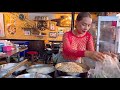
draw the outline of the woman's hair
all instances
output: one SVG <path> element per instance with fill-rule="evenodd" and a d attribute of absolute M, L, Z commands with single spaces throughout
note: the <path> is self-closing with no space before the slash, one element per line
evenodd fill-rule
<path fill-rule="evenodd" d="M 80 12 L 77 16 L 76 20 L 79 21 L 81 21 L 84 17 L 88 17 L 92 18 L 91 14 L 88 12 Z"/>

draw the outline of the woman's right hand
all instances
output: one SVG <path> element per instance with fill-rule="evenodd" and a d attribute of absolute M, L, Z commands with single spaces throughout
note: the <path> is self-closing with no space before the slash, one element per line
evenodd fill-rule
<path fill-rule="evenodd" d="M 85 54 L 85 56 L 90 58 L 94 60 L 101 60 L 99 61 L 104 60 L 104 58 L 105 58 L 103 53 L 94 51 L 86 51 Z"/>
<path fill-rule="evenodd" d="M 112 57 L 113 58 L 117 58 L 118 57 L 117 54 L 115 54 L 111 52 L 103 52 L 103 53 L 108 55 Z"/>

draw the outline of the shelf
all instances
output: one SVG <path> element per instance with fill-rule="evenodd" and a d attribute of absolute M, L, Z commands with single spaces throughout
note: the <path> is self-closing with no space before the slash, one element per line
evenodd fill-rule
<path fill-rule="evenodd" d="M 24 29 L 36 29 L 34 28 L 21 28 Z"/>
<path fill-rule="evenodd" d="M 49 20 L 32 20 L 35 21 L 51 21 Z"/>

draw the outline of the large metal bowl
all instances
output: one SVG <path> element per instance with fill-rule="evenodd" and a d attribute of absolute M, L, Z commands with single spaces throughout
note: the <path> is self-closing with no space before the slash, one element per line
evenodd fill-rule
<path fill-rule="evenodd" d="M 0 69 L 3 70 L 8 70 L 9 69 L 10 70 L 18 64 L 19 63 L 7 63 L 9 64 L 4 64 L 0 65 Z M 22 66 L 18 69 L 15 71 L 20 71 L 25 70 L 27 66 L 25 65 L 23 66 Z"/>
<path fill-rule="evenodd" d="M 43 74 L 37 73 L 25 73 L 27 74 L 23 74 L 16 77 L 17 78 L 53 78 L 51 76 Z"/>
<path fill-rule="evenodd" d="M 79 78 L 81 77 L 71 76 L 60 76 L 58 77 L 56 78 Z"/>
<path fill-rule="evenodd" d="M 0 77 L 5 76 L 3 75 L 7 74 L 8 71 L 12 69 L 14 68 L 12 67 L 14 67 L 19 63 L 7 63 L 9 64 L 4 64 L 0 65 Z M 27 66 L 28 65 L 23 65 L 25 66 L 22 66 L 14 72 L 13 71 L 13 75 L 19 75 L 21 73 L 26 70 Z"/>
<path fill-rule="evenodd" d="M 39 67 L 35 67 L 27 69 L 27 72 L 32 73 L 36 73 L 34 72 L 45 74 L 51 73 L 51 72 L 55 71 L 55 67 L 53 66 L 37 66 Z"/>
<path fill-rule="evenodd" d="M 42 67 L 53 66 L 52 64 L 35 64 L 37 65 L 32 65 L 27 69 L 37 68 Z"/>
<path fill-rule="evenodd" d="M 37 65 L 31 66 L 29 69 L 25 70 L 29 73 L 36 73 L 47 74 L 53 77 L 54 77 L 54 73 L 56 69 L 55 68 L 54 66 L 50 65 L 46 65 L 48 64 L 41 66 L 42 65 Z"/>
<path fill-rule="evenodd" d="M 0 78 L 4 78 L 2 77 L 8 73 L 8 71 L 6 70 L 1 70 L 0 73 Z M 11 75 L 6 78 L 15 78 L 13 77 L 15 76 Z"/>

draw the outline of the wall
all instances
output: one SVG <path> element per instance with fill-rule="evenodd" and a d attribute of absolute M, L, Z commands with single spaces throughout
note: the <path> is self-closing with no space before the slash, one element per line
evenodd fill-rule
<path fill-rule="evenodd" d="M 37 16 L 48 16 L 50 20 L 52 19 L 61 18 L 59 17 L 63 15 L 70 16 L 72 15 L 70 14 L 62 14 L 46 13 L 22 13 L 25 15 L 26 19 L 24 20 L 20 20 L 18 16 L 20 13 L 2 13 L 4 14 L 5 32 L 5 37 L 0 37 L 0 39 L 17 39 L 32 40 L 45 40 L 45 43 L 48 43 L 49 40 L 56 40 L 61 41 L 62 39 L 62 35 L 61 35 L 56 38 L 49 38 L 49 32 L 58 32 L 58 29 L 61 27 L 56 26 L 56 30 L 52 31 L 48 29 L 47 29 L 44 31 L 41 32 L 45 32 L 47 35 L 43 37 L 42 36 L 28 35 L 24 35 L 24 30 L 21 28 L 25 26 L 25 23 L 30 24 L 35 24 L 35 21 L 33 21 L 34 17 Z M 15 24 L 16 32 L 15 34 L 10 34 L 8 31 L 8 25 L 12 23 Z M 70 27 L 62 27 L 64 28 L 64 32 L 68 31 L 72 28 Z M 95 19 L 95 17 L 97 16 L 93 15 Z M 76 19 L 76 15 L 77 15 L 76 13 L 75 17 Z"/>
<path fill-rule="evenodd" d="M 32 40 L 39 40 L 42 38 L 39 38 L 33 35 L 29 35 L 28 37 L 28 35 L 24 35 L 24 30 L 21 28 L 25 26 L 23 25 L 27 22 L 23 20 L 23 21 L 18 18 L 18 15 L 21 13 L 4 13 L 4 19 L 5 23 L 4 21 L 5 25 L 5 37 L 1 37 L 1 39 L 19 39 Z M 15 24 L 16 32 L 15 34 L 10 34 L 8 31 L 8 25 L 12 23 L 14 23 Z M 23 13 L 25 16 L 27 20 L 28 18 L 28 13 Z"/>
<path fill-rule="evenodd" d="M 41 13 L 43 12 L 39 13 L 35 12 L 37 13 L 30 13 L 29 12 L 28 17 L 30 20 L 34 20 L 34 17 L 37 16 L 48 16 L 49 19 L 52 20 L 50 19 L 55 19 L 55 18 L 54 14 L 49 12 L 48 14 L 47 12 L 45 13 L 46 12 Z"/>
<path fill-rule="evenodd" d="M 46 14 L 42 13 L 22 13 L 25 15 L 26 19 L 24 20 L 23 21 L 18 18 L 18 15 L 21 13 L 3 13 L 4 15 L 5 31 L 5 37 L 0 37 L 0 39 L 18 39 L 33 40 L 55 40 L 53 39 L 58 40 L 62 40 L 62 37 L 60 36 L 57 37 L 59 38 L 49 38 L 49 32 L 57 32 L 57 29 L 60 28 L 56 26 L 56 30 L 55 31 L 51 31 L 48 29 L 47 29 L 44 31 L 42 32 L 44 32 L 48 35 L 47 36 L 41 37 L 42 36 L 28 35 L 24 35 L 24 30 L 22 28 L 26 22 L 31 24 L 31 23 L 35 23 L 36 22 L 32 21 L 34 18 L 34 17 L 39 15 L 40 16 L 45 16 L 43 15 L 47 16 L 46 15 L 50 18 L 48 19 L 53 19 L 57 18 L 53 15 L 55 14 L 44 13 Z M 12 23 L 14 23 L 15 20 L 16 33 L 14 34 L 10 34 L 8 31 L 8 25 Z M 30 21 L 28 22 L 28 18 Z"/>
<path fill-rule="evenodd" d="M 24 20 L 20 20 L 18 16 L 20 13 L 3 13 L 4 15 L 5 32 L 5 37 L 0 37 L 0 39 L 18 39 L 22 40 L 20 39 L 29 40 L 45 40 L 45 42 L 48 42 L 48 40 L 62 40 L 62 36 L 58 36 L 57 38 L 49 38 L 49 32 L 58 32 L 58 28 L 60 27 L 56 26 L 56 30 L 52 31 L 48 29 L 47 29 L 44 31 L 41 32 L 45 32 L 47 35 L 43 37 L 42 36 L 28 35 L 24 35 L 24 29 L 23 31 L 22 26 L 23 28 L 26 22 L 30 24 L 36 23 L 33 21 L 34 17 L 39 15 L 40 16 L 46 16 L 46 15 L 50 18 L 48 19 L 53 19 L 57 18 L 57 16 L 53 14 L 45 13 L 35 13 L 37 14 L 33 13 L 22 13 L 25 15 L 26 19 Z M 15 34 L 10 34 L 8 31 L 8 25 L 12 23 L 15 24 L 16 31 Z M 60 16 L 59 14 L 58 16 Z M 28 20 L 29 18 L 29 22 Z M 67 26 L 66 28 L 68 28 Z"/>

